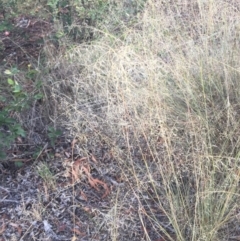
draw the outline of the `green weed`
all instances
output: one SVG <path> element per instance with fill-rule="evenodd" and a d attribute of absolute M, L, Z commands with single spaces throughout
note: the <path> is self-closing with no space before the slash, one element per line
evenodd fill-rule
<path fill-rule="evenodd" d="M 55 179 L 47 164 L 42 162 L 38 164 L 37 168 L 37 172 L 39 176 L 43 179 L 46 185 L 50 188 L 54 188 L 55 184 Z"/>
<path fill-rule="evenodd" d="M 17 68 L 6 69 L 4 73 L 7 77 L 7 84 L 2 84 L 1 89 L 1 99 L 2 107 L 0 110 L 0 126 L 2 131 L 0 133 L 0 155 L 3 160 L 6 156 L 4 149 L 9 148 L 18 136 L 26 137 L 26 134 L 24 130 L 15 118 L 11 117 L 16 113 L 20 113 L 25 110 L 29 108 L 33 100 L 40 100 L 43 96 L 41 92 L 41 85 L 38 84 L 38 81 L 35 85 L 36 91 L 30 93 L 25 90 L 24 89 L 22 84 L 20 84 L 16 77 L 19 72 Z M 26 75 L 32 75 L 32 73 Z"/>
<path fill-rule="evenodd" d="M 63 133 L 59 130 L 57 130 L 53 127 L 48 127 L 48 132 L 47 134 L 50 141 L 51 146 L 54 147 L 55 147 L 56 141 L 58 137 L 61 137 L 59 136 Z"/>

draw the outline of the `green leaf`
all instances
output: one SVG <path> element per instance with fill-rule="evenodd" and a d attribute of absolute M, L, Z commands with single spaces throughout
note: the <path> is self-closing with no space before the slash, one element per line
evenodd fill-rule
<path fill-rule="evenodd" d="M 37 81 L 35 86 L 36 86 L 37 89 L 40 89 L 42 87 L 43 83 L 42 81 Z"/>
<path fill-rule="evenodd" d="M 16 82 L 15 83 L 15 87 L 14 85 L 13 92 L 16 93 L 20 93 L 22 89 L 20 85 Z"/>
<path fill-rule="evenodd" d="M 6 20 L 1 20 L 0 25 L 0 31 L 3 31 L 8 30 L 8 31 L 13 29 L 14 26 L 12 25 L 10 21 Z M 0 3 L 0 8 L 2 8 L 1 4 Z"/>
<path fill-rule="evenodd" d="M 16 67 L 12 67 L 11 69 L 11 73 L 14 75 L 18 73 L 19 71 Z"/>
<path fill-rule="evenodd" d="M 57 139 L 62 133 L 60 130 L 55 130 L 54 127 L 48 127 L 48 136 L 50 140 L 51 145 L 54 147 L 55 145 L 55 143 Z"/>
<path fill-rule="evenodd" d="M 1 122 L 1 118 L 0 117 L 0 122 L 5 124 L 8 125 L 14 124 L 15 120 L 11 118 L 5 118 L 5 120 Z"/>
<path fill-rule="evenodd" d="M 16 134 L 21 136 L 24 137 L 25 137 L 25 132 L 20 126 L 17 130 Z"/>
<path fill-rule="evenodd" d="M 0 31 L 4 31 L 6 28 L 3 24 L 0 24 Z"/>
<path fill-rule="evenodd" d="M 63 133 L 62 132 L 61 130 L 56 130 L 55 135 L 59 136 Z"/>
<path fill-rule="evenodd" d="M 14 85 L 15 84 L 13 80 L 10 78 L 7 79 L 9 85 Z"/>
<path fill-rule="evenodd" d="M 12 75 L 12 72 L 9 70 L 5 70 L 4 73 L 8 75 Z"/>
<path fill-rule="evenodd" d="M 19 124 L 15 124 L 15 125 L 11 127 L 12 126 L 9 126 L 10 130 L 15 137 L 14 138 L 18 136 L 26 137 L 25 136 L 25 132 Z"/>
<path fill-rule="evenodd" d="M 19 161 L 18 161 L 14 163 L 17 168 L 19 168 L 23 166 L 23 162 Z"/>
<path fill-rule="evenodd" d="M 35 100 L 39 100 L 43 98 L 43 94 L 41 93 L 39 93 L 35 95 L 34 98 Z"/>
<path fill-rule="evenodd" d="M 0 100 L 1 102 L 5 102 L 6 100 L 6 98 L 4 96 L 0 96 Z"/>

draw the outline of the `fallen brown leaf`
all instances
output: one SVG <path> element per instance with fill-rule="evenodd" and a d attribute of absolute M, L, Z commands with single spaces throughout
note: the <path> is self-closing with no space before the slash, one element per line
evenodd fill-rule
<path fill-rule="evenodd" d="M 91 186 L 98 191 L 100 191 L 98 187 L 98 185 L 100 185 L 104 188 L 105 192 L 102 197 L 103 198 L 105 198 L 110 192 L 109 188 L 108 188 L 107 184 L 100 180 L 92 177 L 90 173 L 90 168 L 88 165 L 87 167 L 83 166 L 81 167 L 82 169 L 88 177 L 88 179 L 90 186 Z"/>
<path fill-rule="evenodd" d="M 80 195 L 83 200 L 88 201 L 88 199 L 86 195 L 83 191 L 80 191 Z"/>
<path fill-rule="evenodd" d="M 88 213 L 91 213 L 91 209 L 88 207 L 83 207 L 83 210 Z"/>
<path fill-rule="evenodd" d="M 94 155 L 91 155 L 92 162 L 93 160 L 95 163 L 99 163 L 98 162 L 95 157 Z"/>
<path fill-rule="evenodd" d="M 98 179 L 93 178 L 91 175 L 90 170 L 90 166 L 88 165 L 82 165 L 84 160 L 88 159 L 85 157 L 82 158 L 78 159 L 74 162 L 72 169 L 73 182 L 77 180 L 78 180 L 78 172 L 81 165 L 81 170 L 87 175 L 88 181 L 91 187 L 92 187 L 98 191 L 100 191 L 98 185 L 102 186 L 105 191 L 105 192 L 102 197 L 103 198 L 105 198 L 110 192 L 109 188 L 108 188 L 107 184 L 102 181 Z"/>
<path fill-rule="evenodd" d="M 79 168 L 82 163 L 82 161 L 86 160 L 88 158 L 84 157 L 82 158 L 80 158 L 75 161 L 72 168 L 73 182 L 77 180 L 78 180 L 78 172 Z"/>
<path fill-rule="evenodd" d="M 21 229 L 20 225 L 19 225 L 11 222 L 8 224 L 16 228 L 19 234 L 20 236 L 22 232 L 22 227 Z"/>
<path fill-rule="evenodd" d="M 73 228 L 72 231 L 77 234 L 82 236 L 85 235 L 85 234 L 81 232 L 77 229 L 75 228 Z"/>
<path fill-rule="evenodd" d="M 73 149 L 75 145 L 78 141 L 79 140 L 75 138 L 75 140 L 74 138 L 71 144 L 72 149 Z"/>
<path fill-rule="evenodd" d="M 59 223 L 61 224 L 58 224 L 57 228 L 57 232 L 61 232 L 65 231 L 67 227 L 66 224 Z"/>

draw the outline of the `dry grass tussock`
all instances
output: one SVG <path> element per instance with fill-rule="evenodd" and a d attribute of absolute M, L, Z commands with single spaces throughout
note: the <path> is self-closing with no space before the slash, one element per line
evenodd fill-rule
<path fill-rule="evenodd" d="M 144 235 L 142 240 L 209 240 L 230 240 L 239 235 L 239 180 L 240 176 L 239 161 L 240 78 L 239 57 L 240 4 L 236 1 L 196 1 L 152 1 L 148 0 L 143 11 L 139 14 L 137 23 L 117 37 L 109 33 L 102 33 L 101 38 L 89 44 L 76 45 L 50 62 L 49 67 L 55 70 L 48 77 L 48 84 L 56 104 L 55 120 L 68 128 L 73 135 L 79 139 L 83 151 L 105 144 L 111 151 L 127 186 L 124 190 L 119 189 L 114 198 L 114 204 L 104 222 L 108 226 L 113 240 L 124 240 L 123 230 L 128 233 L 133 228 L 139 226 Z M 121 213 L 126 206 L 135 208 L 135 212 Z"/>

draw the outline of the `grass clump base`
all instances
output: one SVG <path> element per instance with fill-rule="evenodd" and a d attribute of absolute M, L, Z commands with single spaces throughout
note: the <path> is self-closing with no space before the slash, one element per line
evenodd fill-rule
<path fill-rule="evenodd" d="M 90 45 L 81 44 L 68 51 L 63 58 L 54 63 L 65 78 L 51 82 L 53 96 L 65 112 L 64 116 L 68 122 L 64 122 L 80 141 L 84 150 L 105 143 L 118 163 L 118 168 L 126 183 L 126 189 L 119 192 L 115 199 L 114 218 L 114 228 L 106 217 L 106 223 L 111 226 L 112 240 L 124 240 L 122 233 L 128 220 L 127 232 L 134 232 L 130 226 L 137 223 L 144 234 L 143 240 L 157 240 L 161 237 L 167 240 L 230 240 L 232 233 L 236 232 L 238 220 L 237 215 L 239 196 L 238 186 L 239 180 L 239 139 L 238 135 L 239 123 L 239 55 L 237 34 L 238 30 L 237 17 L 239 12 L 233 11 L 238 6 L 225 1 L 216 2 L 192 1 L 185 2 L 179 1 L 166 3 L 148 1 L 135 24 L 124 33 L 122 39 L 107 33 Z M 135 213 L 129 211 L 129 215 L 121 215 L 126 206 L 135 208 Z"/>

